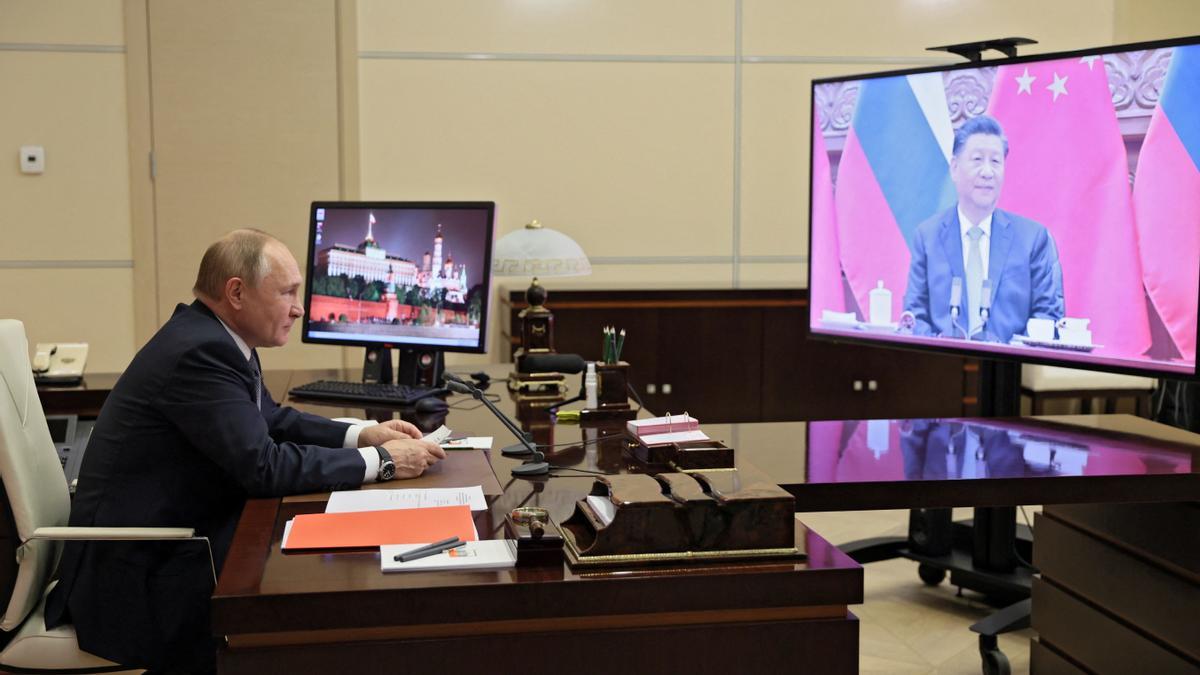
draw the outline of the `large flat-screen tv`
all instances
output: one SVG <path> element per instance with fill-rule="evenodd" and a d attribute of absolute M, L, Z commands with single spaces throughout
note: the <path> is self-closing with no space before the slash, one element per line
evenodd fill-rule
<path fill-rule="evenodd" d="M 1200 274 L 1200 37 L 858 76 L 820 79 L 812 83 L 809 282 L 810 333 L 814 336 L 1106 370 L 1178 377 L 1195 376 Z"/>
<path fill-rule="evenodd" d="M 314 202 L 311 209 L 305 303 L 302 340 L 308 343 L 483 353 L 485 349 L 494 208 L 494 202 Z"/>

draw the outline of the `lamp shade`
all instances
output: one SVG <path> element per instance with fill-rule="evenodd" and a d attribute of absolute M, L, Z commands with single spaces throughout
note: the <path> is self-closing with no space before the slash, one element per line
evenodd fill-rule
<path fill-rule="evenodd" d="M 542 277 L 587 275 L 591 273 L 590 262 L 578 244 L 568 236 L 555 230 L 543 227 L 538 221 L 534 220 L 523 228 L 504 235 L 494 244 L 492 272 L 494 276 L 535 276 Z"/>

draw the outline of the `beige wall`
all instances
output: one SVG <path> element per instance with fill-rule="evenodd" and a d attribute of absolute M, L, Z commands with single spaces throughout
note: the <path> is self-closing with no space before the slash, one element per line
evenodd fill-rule
<path fill-rule="evenodd" d="M 4 203 L 0 226 L 0 316 L 24 320 L 30 343 L 84 340 L 90 344 L 89 370 L 109 371 L 122 369 L 133 353 L 133 284 L 122 5 L 120 1 L 0 0 L 0 88 L 6 101 L 0 108 L 0 202 Z M 19 173 L 18 148 L 25 144 L 45 147 L 46 169 L 40 176 Z"/>
<path fill-rule="evenodd" d="M 45 144 L 49 169 L 38 178 L 18 174 L 15 161 L 0 163 L 0 191 L 8 208 L 0 220 L 0 314 L 25 319 L 32 340 L 88 340 L 92 345 L 91 370 L 119 370 L 177 301 L 185 300 L 202 246 L 232 227 L 254 224 L 273 230 L 303 256 L 308 200 L 319 198 L 496 200 L 500 235 L 534 218 L 573 236 L 594 259 L 592 277 L 546 281 L 549 287 L 803 286 L 807 261 L 808 82 L 812 78 L 938 63 L 923 47 L 1007 34 L 1040 39 L 1036 52 L 1200 33 L 1200 6 L 1189 0 L 1012 0 L 918 0 L 797 3 L 790 0 L 603 0 L 486 2 L 482 0 L 227 0 L 199 3 L 176 0 L 0 0 L 0 87 L 35 104 L 0 106 L 0 150 L 12 157 L 21 143 Z M 297 332 L 291 345 L 268 355 L 268 367 L 357 362 L 362 351 L 300 346 Z M 147 153 L 156 149 L 158 178 L 150 182 Z"/>

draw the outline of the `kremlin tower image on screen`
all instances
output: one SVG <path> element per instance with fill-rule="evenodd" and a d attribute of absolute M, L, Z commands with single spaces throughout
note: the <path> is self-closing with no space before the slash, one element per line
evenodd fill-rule
<path fill-rule="evenodd" d="M 416 339 L 435 345 L 474 345 L 479 339 L 481 313 L 484 296 L 482 284 L 477 281 L 472 287 L 468 264 L 456 264 L 451 253 L 453 242 L 446 241 L 440 224 L 423 236 L 432 238 L 432 251 L 425 250 L 418 263 L 400 254 L 410 251 L 389 251 L 375 241 L 375 213 L 368 213 L 365 238 L 355 247 L 337 243 L 320 249 L 322 235 L 319 224 L 316 236 L 315 258 L 312 262 L 312 283 L 308 322 L 311 334 L 385 342 L 392 338 Z M 421 250 L 422 242 L 412 241 L 410 249 Z M 405 232 L 415 240 L 418 232 Z"/>

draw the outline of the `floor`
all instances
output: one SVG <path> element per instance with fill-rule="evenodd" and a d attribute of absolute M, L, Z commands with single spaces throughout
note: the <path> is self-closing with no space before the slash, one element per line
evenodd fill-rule
<path fill-rule="evenodd" d="M 926 673 L 976 675 L 982 671 L 976 636 L 967 627 L 994 611 L 976 593 L 964 590 L 961 595 L 946 582 L 934 587 L 923 584 L 917 576 L 917 563 L 904 559 L 865 564 L 865 602 L 851 609 L 860 618 L 860 672 L 902 675 Z M 829 541 L 836 544 L 877 536 L 904 535 L 907 530 L 908 512 L 904 510 L 798 514 L 799 518 Z M 1028 629 L 1000 636 L 1000 648 L 1009 660 L 1013 673 L 1027 673 L 1029 669 L 1029 642 L 1037 634 Z M 955 509 L 955 519 L 970 518 L 971 509 Z M 1031 519 L 1036 508 L 1026 508 Z"/>

